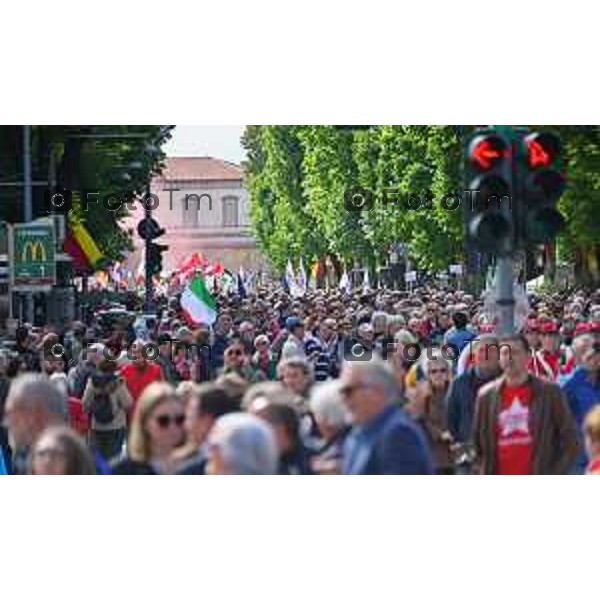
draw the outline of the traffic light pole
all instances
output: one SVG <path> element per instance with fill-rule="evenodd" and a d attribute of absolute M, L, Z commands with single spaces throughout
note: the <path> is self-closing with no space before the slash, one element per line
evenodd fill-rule
<path fill-rule="evenodd" d="M 150 253 L 149 248 L 151 241 L 148 236 L 145 240 L 145 300 L 144 304 L 145 308 L 145 313 L 147 314 L 151 312 L 152 304 L 152 275 L 151 264 L 149 258 Z M 151 190 L 148 182 L 148 186 L 145 204 L 145 219 L 150 219 L 152 216 L 150 206 L 150 196 Z"/>
<path fill-rule="evenodd" d="M 498 256 L 497 263 L 496 291 L 498 315 L 499 315 L 498 332 L 501 336 L 515 333 L 514 310 L 515 306 L 514 291 L 514 258 L 512 242 L 505 255 Z M 498 128 L 503 130 L 511 141 L 510 152 L 510 166 L 512 183 L 511 188 L 511 197 L 509 203 L 501 202 L 501 212 L 509 221 L 514 221 L 511 211 L 518 206 L 519 198 L 513 197 L 520 193 L 516 185 L 516 179 L 514 155 L 515 150 L 511 128 Z"/>

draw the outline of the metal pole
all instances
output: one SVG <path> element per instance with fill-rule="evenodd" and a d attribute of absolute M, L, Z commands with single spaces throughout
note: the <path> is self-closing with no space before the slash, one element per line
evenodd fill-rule
<path fill-rule="evenodd" d="M 27 125 L 23 125 L 23 150 L 24 172 L 24 222 L 29 223 L 33 218 L 32 195 L 32 179 L 31 172 L 32 168 L 31 161 L 31 126 Z"/>
<path fill-rule="evenodd" d="M 144 243 L 145 243 L 145 308 L 146 315 L 151 312 L 152 300 L 152 276 L 150 268 L 149 253 L 150 255 L 149 248 L 151 243 L 151 239 L 146 239 Z M 150 202 L 151 184 L 149 180 L 147 190 L 147 194 L 145 204 L 145 218 L 150 219 L 152 215 L 149 206 Z"/>
<path fill-rule="evenodd" d="M 515 332 L 514 313 L 515 302 L 514 297 L 514 257 L 509 246 L 507 247 L 505 256 L 499 256 L 497 260 L 497 299 L 498 313 L 500 318 L 499 325 L 499 334 L 504 335 L 511 334 Z M 512 220 L 511 213 L 513 202 L 516 203 L 519 199 L 514 197 L 509 199 L 508 203 L 504 200 L 500 201 L 502 215 L 503 213 L 509 221 Z M 516 180 L 514 170 L 514 152 L 515 150 L 513 142 L 510 155 L 511 157 L 511 177 L 513 185 L 510 186 L 512 193 L 518 195 L 519 191 L 515 187 Z"/>
<path fill-rule="evenodd" d="M 23 159 L 24 163 L 23 167 L 24 177 L 24 222 L 29 224 L 33 219 L 32 181 L 31 146 L 31 125 L 23 125 Z M 29 292 L 24 296 L 25 304 L 25 312 L 24 319 L 33 323 L 34 318 L 33 309 L 33 295 Z"/>

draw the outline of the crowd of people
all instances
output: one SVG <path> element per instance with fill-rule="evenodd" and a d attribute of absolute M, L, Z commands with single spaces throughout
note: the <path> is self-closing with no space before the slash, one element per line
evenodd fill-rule
<path fill-rule="evenodd" d="M 63 330 L 20 325 L 12 345 L 0 351 L 0 473 L 19 474 L 563 474 L 600 473 L 600 291 L 531 296 L 529 317 L 519 333 L 500 337 L 481 300 L 461 291 L 430 286 L 409 292 L 378 290 L 353 292 L 314 290 L 295 298 L 278 285 L 265 286 L 244 297 L 231 293 L 219 297 L 216 321 L 210 325 L 189 323 L 175 298 L 165 299 L 155 318 L 148 318 L 142 328 L 119 324 L 99 326 L 98 319 L 66 324 Z"/>

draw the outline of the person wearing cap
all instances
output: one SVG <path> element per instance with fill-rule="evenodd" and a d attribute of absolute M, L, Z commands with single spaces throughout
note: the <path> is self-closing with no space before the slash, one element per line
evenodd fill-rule
<path fill-rule="evenodd" d="M 573 372 L 562 380 L 561 385 L 577 424 L 580 448 L 575 469 L 576 473 L 583 473 L 587 463 L 587 459 L 583 446 L 583 425 L 586 416 L 592 409 L 600 404 L 600 343 L 585 344 L 581 364 L 575 368 Z"/>
<path fill-rule="evenodd" d="M 532 371 L 536 376 L 544 378 L 555 382 L 560 374 L 561 359 L 560 338 L 557 322 L 553 321 L 547 321 L 540 326 L 540 336 L 541 348 L 535 352 L 532 358 L 530 366 Z"/>
<path fill-rule="evenodd" d="M 262 334 L 255 337 L 254 344 L 255 352 L 252 358 L 252 364 L 256 369 L 260 370 L 267 380 L 274 381 L 277 377 L 277 361 L 271 351 L 269 338 L 266 334 Z"/>
<path fill-rule="evenodd" d="M 283 346 L 281 353 L 281 360 L 285 360 L 291 358 L 300 358 L 307 359 L 304 344 L 304 326 L 301 320 L 295 316 L 291 316 L 286 319 L 285 326 L 288 332 L 288 336 Z"/>

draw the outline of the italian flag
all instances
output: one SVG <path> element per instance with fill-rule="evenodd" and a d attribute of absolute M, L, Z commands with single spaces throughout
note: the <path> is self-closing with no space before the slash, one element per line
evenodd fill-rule
<path fill-rule="evenodd" d="M 201 277 L 194 277 L 187 285 L 181 297 L 181 307 L 190 321 L 196 324 L 204 324 L 211 325 L 216 320 L 217 310 L 216 302 L 206 287 Z"/>

